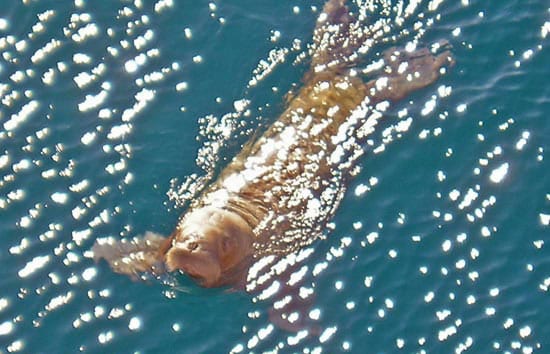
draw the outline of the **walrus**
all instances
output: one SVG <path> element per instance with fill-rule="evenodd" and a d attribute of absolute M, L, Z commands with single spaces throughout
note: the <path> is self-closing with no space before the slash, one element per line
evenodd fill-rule
<path fill-rule="evenodd" d="M 100 239 L 92 248 L 96 260 L 105 259 L 114 271 L 135 277 L 144 272 L 157 275 L 177 271 L 183 272 L 204 287 L 239 287 L 246 283 L 248 271 L 253 263 L 268 255 L 283 256 L 301 249 L 320 237 L 336 210 L 351 177 L 355 174 L 358 157 L 364 153 L 363 146 L 381 118 L 388 103 L 398 101 L 413 92 L 434 83 L 455 62 L 448 48 L 442 48 L 439 53 L 422 48 L 409 51 L 392 48 L 383 52 L 383 63 L 375 78 L 366 81 L 357 67 L 360 59 L 359 50 L 374 35 L 363 29 L 348 8 L 345 0 L 328 0 L 317 21 L 310 50 L 310 68 L 303 78 L 303 85 L 291 98 L 279 118 L 258 138 L 248 143 L 225 167 L 214 182 L 199 195 L 180 218 L 170 236 L 164 237 L 151 233 L 129 240 Z"/>

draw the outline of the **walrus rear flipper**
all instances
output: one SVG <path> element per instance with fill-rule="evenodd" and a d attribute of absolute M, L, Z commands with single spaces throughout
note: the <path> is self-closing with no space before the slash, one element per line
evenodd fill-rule
<path fill-rule="evenodd" d="M 455 62 L 447 43 L 444 41 L 434 45 L 440 51 L 432 51 L 423 47 L 409 51 L 397 48 L 391 48 L 384 52 L 384 58 L 385 66 L 383 75 L 367 83 L 367 88 L 374 89 L 376 93 L 371 96 L 371 103 L 376 103 L 385 100 L 389 100 L 395 102 L 407 97 L 410 93 L 428 86 L 432 84 L 445 72 L 446 68 L 454 66 Z"/>
<path fill-rule="evenodd" d="M 313 44 L 311 48 L 312 61 L 311 64 L 313 73 L 317 73 L 325 70 L 338 71 L 343 68 L 351 66 L 358 58 L 356 51 L 361 45 L 363 41 L 363 32 L 359 30 L 360 27 L 356 20 L 350 13 L 348 8 L 345 4 L 347 0 L 330 0 L 323 6 L 323 13 L 319 16 L 313 37 Z"/>
<path fill-rule="evenodd" d="M 139 238 L 125 239 L 118 240 L 111 237 L 97 240 L 92 248 L 93 257 L 96 262 L 102 259 L 105 259 L 114 272 L 130 276 L 133 279 L 138 279 L 143 273 L 149 273 L 157 276 L 166 272 L 164 261 L 164 254 L 163 250 L 168 239 L 152 232 L 146 232 L 144 236 Z"/>

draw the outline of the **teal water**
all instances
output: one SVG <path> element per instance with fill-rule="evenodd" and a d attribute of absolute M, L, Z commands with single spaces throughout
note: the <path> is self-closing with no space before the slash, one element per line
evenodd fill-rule
<path fill-rule="evenodd" d="M 362 171 L 352 182 L 325 240 L 318 240 L 303 265 L 309 269 L 304 281 L 313 288 L 322 336 L 289 333 L 272 326 L 267 315 L 270 301 L 253 301 L 254 294 L 200 289 L 183 279 L 181 289 L 173 289 L 155 280 L 139 283 L 112 273 L 105 264 L 95 265 L 87 253 L 96 238 L 108 236 L 132 236 L 150 230 L 164 234 L 170 233 L 186 200 L 177 187 L 210 167 L 215 171 L 237 152 L 258 126 L 266 126 L 282 109 L 283 96 L 308 68 L 306 63 L 292 64 L 310 38 L 321 1 L 157 1 L 63 1 L 11 1 L 0 8 L 0 231 L 0 352 L 43 353 L 266 353 L 453 353 L 545 353 L 550 351 L 550 261 L 549 244 L 550 194 L 548 154 L 550 130 L 550 65 L 550 3 L 543 1 L 356 1 L 365 9 L 373 5 L 368 22 L 388 18 L 392 39 L 379 47 L 402 46 L 415 37 L 427 44 L 446 37 L 452 45 L 457 65 L 437 83 L 393 107 L 374 140 L 381 145 L 383 130 L 393 128 L 382 152 L 368 152 L 361 162 Z M 205 128 L 204 117 L 220 117 L 232 112 L 240 124 L 212 155 L 214 162 L 197 159 L 197 151 L 220 139 L 218 133 Z M 254 71 L 275 49 L 287 48 L 286 60 L 258 74 Z M 405 108 L 410 127 L 397 132 L 394 125 Z M 235 101 L 249 100 L 250 114 L 240 113 Z M 400 8 L 411 10 L 401 25 L 397 19 Z M 291 50 L 296 40 L 301 41 L 301 49 Z"/>

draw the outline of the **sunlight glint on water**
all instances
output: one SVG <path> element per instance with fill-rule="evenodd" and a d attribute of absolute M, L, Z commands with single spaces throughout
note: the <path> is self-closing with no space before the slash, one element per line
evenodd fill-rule
<path fill-rule="evenodd" d="M 318 333 L 286 333 L 268 321 L 269 293 L 212 295 L 168 289 L 159 284 L 132 283 L 109 273 L 104 265 L 94 265 L 87 253 L 96 238 L 131 236 L 152 228 L 169 234 L 179 212 L 212 179 L 227 157 L 233 156 L 257 128 L 271 124 L 284 95 L 307 68 L 307 45 L 322 2 L 309 6 L 292 1 L 273 4 L 267 13 L 262 4 L 188 3 L 174 1 L 93 3 L 78 1 L 52 5 L 46 2 L 14 2 L 0 11 L 0 208 L 3 245 L 0 257 L 5 268 L 0 293 L 0 352 L 56 352 L 61 344 L 70 352 L 169 352 L 176 347 L 184 351 L 217 352 L 360 352 L 368 344 L 374 351 L 431 352 L 545 352 L 550 334 L 545 318 L 550 280 L 546 235 L 550 221 L 550 197 L 547 180 L 548 89 L 529 90 L 549 71 L 542 71 L 548 58 L 549 9 L 539 4 L 500 4 L 501 11 L 522 10 L 515 23 L 490 5 L 472 1 L 355 1 L 363 22 L 379 36 L 377 44 L 363 49 L 365 75 L 381 50 L 391 46 L 414 47 L 445 38 L 452 42 L 458 66 L 438 84 L 390 109 L 389 118 L 369 142 L 359 172 L 327 232 L 327 237 L 288 262 L 298 262 L 294 280 L 304 282 L 300 294 L 315 299 L 309 317 L 320 326 Z M 217 48 L 229 39 L 237 56 L 253 58 L 235 70 L 220 69 Z M 233 87 L 216 85 L 226 72 L 241 72 Z M 191 137 L 185 146 L 176 142 L 184 130 Z M 238 40 L 246 35 L 259 42 L 249 45 Z M 191 157 L 177 149 L 188 145 Z"/>

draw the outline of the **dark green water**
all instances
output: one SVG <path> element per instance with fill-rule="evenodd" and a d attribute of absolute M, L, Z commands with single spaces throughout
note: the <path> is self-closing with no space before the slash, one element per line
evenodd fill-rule
<path fill-rule="evenodd" d="M 251 114 L 236 118 L 247 125 L 236 130 L 215 155 L 221 160 L 210 167 L 217 169 L 233 156 L 258 124 L 267 125 L 282 109 L 283 94 L 294 84 L 299 84 L 307 64 L 291 65 L 299 51 L 293 51 L 254 87 L 249 85 L 254 70 L 275 48 L 291 48 L 295 39 L 308 44 L 317 14 L 309 7 L 323 1 L 175 1 L 169 6 L 147 1 L 35 1 L 5 1 L 0 9 L 0 213 L 0 353 L 225 353 L 229 352 L 328 353 L 346 352 L 357 353 L 550 353 L 550 251 L 550 168 L 548 160 L 550 128 L 550 3 L 546 1 L 443 1 L 435 10 L 436 1 L 394 2 L 389 6 L 375 0 L 372 21 L 387 17 L 396 39 L 380 46 L 401 45 L 418 36 L 423 44 L 446 38 L 451 42 L 457 64 L 442 80 L 394 107 L 375 139 L 379 145 L 382 129 L 391 127 L 405 107 L 410 126 L 378 153 L 368 152 L 361 162 L 362 171 L 351 184 L 326 239 L 315 243 L 313 253 L 303 264 L 308 267 L 307 283 L 314 289 L 322 335 L 301 336 L 274 328 L 267 316 L 269 301 L 254 303 L 250 294 L 199 289 L 182 279 L 184 291 L 175 291 L 156 281 L 136 282 L 112 273 L 105 264 L 95 265 L 86 253 L 97 237 L 141 234 L 147 230 L 169 234 L 181 212 L 167 196 L 171 179 L 202 173 L 196 151 L 214 138 L 200 133 L 199 117 L 220 116 L 235 111 L 234 100 L 249 99 Z M 399 8 L 412 10 L 400 28 L 396 20 Z M 448 95 L 437 96 L 440 85 L 452 89 Z M 433 102 L 433 111 L 422 111 Z"/>

